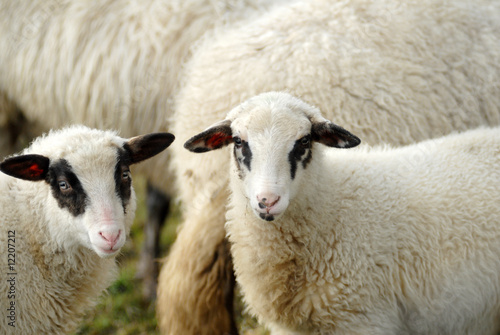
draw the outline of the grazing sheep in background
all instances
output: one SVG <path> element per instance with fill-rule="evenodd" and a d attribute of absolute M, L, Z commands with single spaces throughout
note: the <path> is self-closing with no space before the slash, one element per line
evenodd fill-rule
<path fill-rule="evenodd" d="M 226 225 L 238 283 L 251 312 L 276 331 L 305 334 L 482 334 L 498 334 L 500 312 L 500 143 L 500 128 L 483 128 L 394 149 L 388 147 L 359 150 L 334 150 L 326 147 L 351 148 L 361 143 L 356 136 L 323 118 L 319 110 L 287 94 L 272 92 L 252 98 L 232 110 L 223 121 L 190 139 L 185 146 L 193 152 L 207 152 L 234 143 L 230 172 L 230 197 Z M 418 158 L 418 164 L 410 163 Z"/>
<path fill-rule="evenodd" d="M 95 304 L 98 297 L 118 273 L 114 258 L 124 244 L 135 214 L 136 202 L 129 167 L 161 152 L 173 142 L 174 136 L 167 133 L 155 133 L 136 137 L 126 140 L 109 131 L 94 130 L 81 126 L 74 126 L 50 133 L 37 139 L 20 155 L 5 159 L 0 165 L 0 216 L 2 254 L 0 265 L 3 270 L 0 301 L 2 306 L 0 329 L 1 334 L 64 334 L 74 331 L 83 313 Z"/>
<path fill-rule="evenodd" d="M 182 65 L 190 57 L 192 45 L 204 34 L 217 27 L 255 15 L 278 1 L 256 0 L 110 0 L 92 2 L 80 0 L 23 0 L 17 1 L 1 0 L 0 8 L 0 93 L 6 94 L 23 112 L 28 120 L 39 122 L 45 129 L 56 128 L 75 122 L 102 129 L 112 128 L 117 129 L 125 136 L 141 133 L 164 131 L 168 129 L 174 96 L 182 74 Z M 145 174 L 154 186 L 167 194 L 165 206 L 172 194 L 173 176 L 169 168 L 169 154 L 143 165 L 136 172 Z M 145 276 L 145 295 L 150 297 L 156 293 L 156 276 L 150 277 L 157 269 L 157 264 L 149 252 L 141 260 L 140 275 Z M 159 214 L 147 222 L 157 221 L 153 228 L 147 228 L 145 241 L 151 241 L 152 245 L 145 245 L 153 250 L 157 248 L 157 237 L 147 234 L 158 229 L 158 222 L 163 222 L 164 216 Z M 154 196 L 147 203 L 154 207 L 159 205 Z"/>
<path fill-rule="evenodd" d="M 500 2 L 459 0 L 453 2 L 437 0 L 412 1 L 366 0 L 336 1 L 299 1 L 272 10 L 259 18 L 221 32 L 201 43 L 186 66 L 183 85 L 177 98 L 172 130 L 181 142 L 226 116 L 227 111 L 252 96 L 265 91 L 285 90 L 319 107 L 327 118 L 336 120 L 371 144 L 383 142 L 400 145 L 482 125 L 500 124 Z M 229 252 L 225 240 L 224 220 L 228 181 L 226 153 L 222 150 L 208 155 L 194 155 L 175 145 L 172 164 L 177 172 L 184 219 L 184 223 L 160 273 L 158 296 L 158 317 L 160 328 L 165 333 L 176 334 L 177 324 L 187 324 L 197 330 L 183 334 L 220 334 L 206 315 L 226 313 L 220 297 L 228 293 L 232 276 Z"/>

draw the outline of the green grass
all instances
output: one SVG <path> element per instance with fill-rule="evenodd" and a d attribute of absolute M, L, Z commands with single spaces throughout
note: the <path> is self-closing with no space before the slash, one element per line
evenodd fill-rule
<path fill-rule="evenodd" d="M 115 334 L 119 335 L 132 334 L 158 334 L 155 316 L 154 304 L 149 304 L 144 302 L 140 295 L 139 283 L 134 280 L 135 266 L 128 265 L 122 269 L 118 280 L 114 282 L 108 290 L 108 293 L 101 297 L 99 305 L 92 312 L 88 313 L 77 334 Z"/>
<path fill-rule="evenodd" d="M 145 180 L 141 178 L 134 178 L 134 187 L 137 194 L 138 205 L 135 219 L 130 236 L 117 259 L 120 270 L 118 279 L 114 282 L 100 298 L 97 306 L 87 313 L 75 335 L 159 335 L 155 313 L 155 303 L 150 303 L 142 299 L 142 284 L 140 280 L 135 279 L 136 267 L 143 240 L 143 229 L 146 218 L 145 195 Z M 180 220 L 180 214 L 178 209 L 174 207 L 172 212 L 162 230 L 160 238 L 161 252 L 162 257 L 166 255 L 170 246 L 175 241 L 176 230 Z M 256 320 L 244 314 L 242 303 L 239 299 L 235 304 L 239 315 L 238 320 L 242 335 L 264 335 L 269 333 L 259 326 Z"/>

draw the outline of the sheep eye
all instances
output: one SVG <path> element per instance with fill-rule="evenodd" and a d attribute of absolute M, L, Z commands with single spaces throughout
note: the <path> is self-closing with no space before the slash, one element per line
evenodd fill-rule
<path fill-rule="evenodd" d="M 301 145 L 306 148 L 309 148 L 310 146 L 310 136 L 308 135 L 304 137 L 299 140 Z"/>
<path fill-rule="evenodd" d="M 236 147 L 241 147 L 242 143 L 242 141 L 240 137 L 235 136 L 234 138 L 233 136 L 233 140 Z"/>
<path fill-rule="evenodd" d="M 69 183 L 65 180 L 61 180 L 57 182 L 60 190 L 65 193 L 69 192 L 71 189 L 71 187 Z"/>
<path fill-rule="evenodd" d="M 131 179 L 131 175 L 129 170 L 127 170 L 123 172 L 122 175 L 122 179 L 123 181 L 127 181 Z"/>

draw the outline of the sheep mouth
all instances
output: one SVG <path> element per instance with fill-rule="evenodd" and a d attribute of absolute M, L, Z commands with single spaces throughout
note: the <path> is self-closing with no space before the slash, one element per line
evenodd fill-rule
<path fill-rule="evenodd" d="M 97 249 L 99 250 L 95 250 L 98 255 L 102 258 L 107 258 L 115 256 L 120 250 L 122 248 L 116 248 L 118 249 L 112 248 L 104 248 L 97 246 Z"/>
<path fill-rule="evenodd" d="M 265 213 L 259 213 L 259 217 L 264 220 L 267 221 L 273 221 L 275 218 L 273 214 Z"/>
<path fill-rule="evenodd" d="M 267 207 L 263 209 L 259 206 L 259 208 L 257 208 L 253 207 L 253 211 L 255 215 L 261 219 L 269 222 L 274 221 L 281 217 L 285 210 L 279 206 Z M 286 205 L 285 208 L 286 210 Z"/>

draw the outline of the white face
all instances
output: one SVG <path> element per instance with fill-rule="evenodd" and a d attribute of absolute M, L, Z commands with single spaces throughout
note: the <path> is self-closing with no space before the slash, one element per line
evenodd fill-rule
<path fill-rule="evenodd" d="M 311 159 L 311 123 L 305 114 L 285 106 L 275 106 L 270 114 L 269 108 L 256 108 L 235 119 L 231 125 L 234 143 L 234 157 L 239 170 L 239 176 L 244 186 L 244 191 L 255 214 L 261 219 L 270 221 L 279 218 L 286 210 L 290 202 L 299 191 L 301 178 L 304 171 Z"/>
<path fill-rule="evenodd" d="M 134 217 L 136 203 L 129 170 L 127 165 L 120 163 L 123 150 L 116 147 L 100 148 L 98 154 L 92 153 L 85 155 L 79 153 L 51 162 L 48 175 L 50 191 L 50 206 L 47 211 L 49 217 L 53 213 L 52 217 L 61 218 L 56 225 L 51 225 L 52 233 L 56 235 L 61 235 L 63 241 L 72 242 L 67 245 L 82 245 L 93 250 L 101 257 L 110 257 L 116 255 L 124 244 Z"/>

